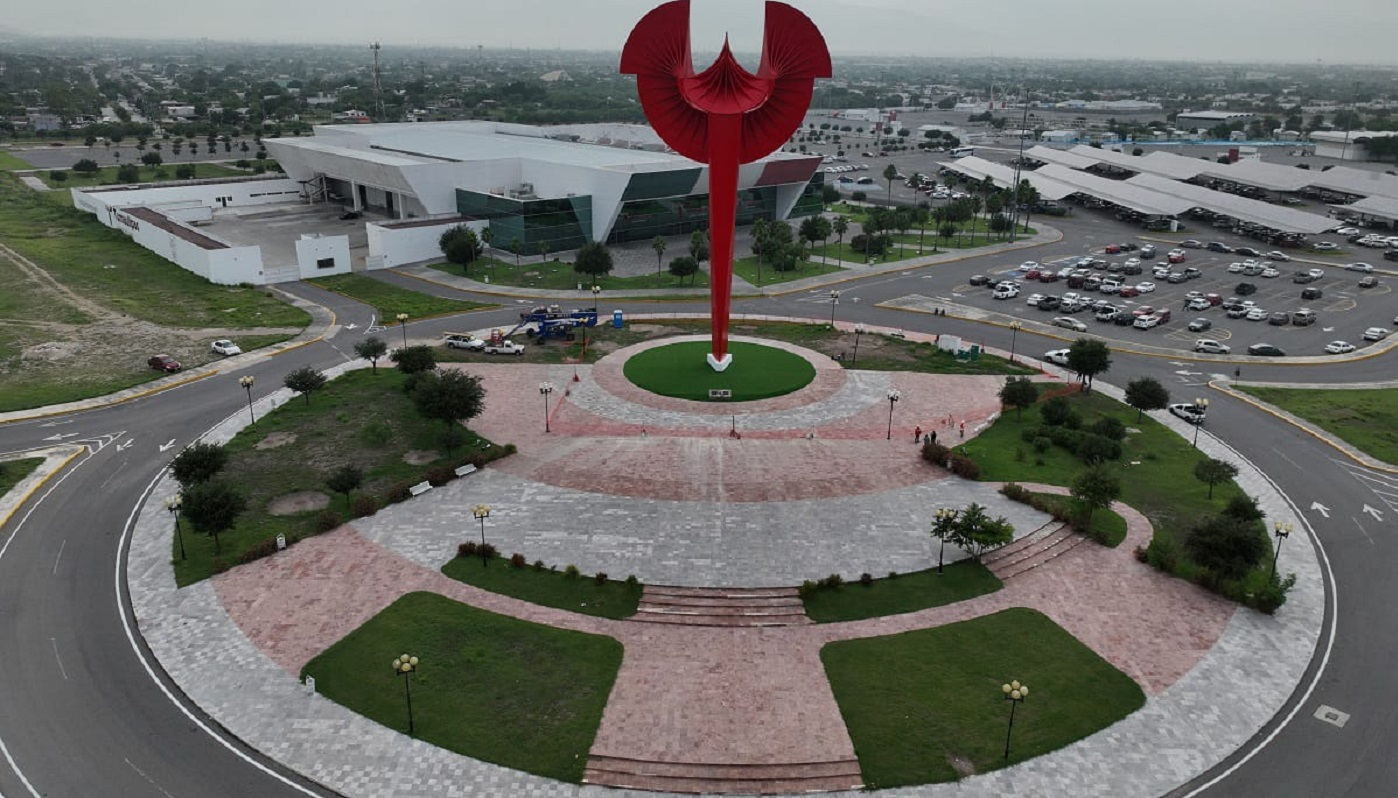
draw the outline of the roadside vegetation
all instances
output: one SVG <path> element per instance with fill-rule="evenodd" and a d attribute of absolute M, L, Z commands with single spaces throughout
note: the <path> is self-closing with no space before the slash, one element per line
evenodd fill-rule
<path fill-rule="evenodd" d="M 1391 464 L 1398 464 L 1398 391 L 1391 389 L 1348 390 L 1272 388 L 1256 386 L 1237 386 L 1240 390 L 1302 418 L 1333 434 L 1368 455 Z"/>
<path fill-rule="evenodd" d="M 633 616 L 636 612 L 643 587 L 633 576 L 623 580 L 612 579 L 606 574 L 582 575 L 575 566 L 569 565 L 560 570 L 557 565 L 547 565 L 540 560 L 530 562 L 523 554 L 513 553 L 504 557 L 488 543 L 484 556 L 478 543 L 467 541 L 458 548 L 458 555 L 443 567 L 443 573 L 456 580 L 493 592 L 536 604 L 598 617 L 620 619 Z"/>
<path fill-rule="evenodd" d="M 310 280 L 311 283 L 371 306 L 375 309 L 381 324 L 392 326 L 399 313 L 407 313 L 412 320 L 494 307 L 495 305 L 441 297 L 408 289 L 358 274 L 344 274 Z"/>
<path fill-rule="evenodd" d="M 5 496 L 44 462 L 44 458 L 25 458 L 13 460 L 0 461 L 0 497 Z"/>

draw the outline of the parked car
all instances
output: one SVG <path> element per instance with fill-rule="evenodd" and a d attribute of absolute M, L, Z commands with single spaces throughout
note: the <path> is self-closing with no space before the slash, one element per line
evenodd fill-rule
<path fill-rule="evenodd" d="M 1209 242 L 1206 247 L 1210 251 L 1222 253 L 1229 253 L 1233 252 L 1233 249 L 1227 245 L 1220 242 Z"/>
<path fill-rule="evenodd" d="M 1205 420 L 1206 416 L 1205 408 L 1189 403 L 1173 403 L 1167 406 L 1170 413 L 1192 424 L 1200 424 Z"/>
<path fill-rule="evenodd" d="M 522 356 L 525 349 L 522 345 L 516 344 L 509 340 L 487 343 L 483 348 L 484 354 L 498 354 Z"/>
<path fill-rule="evenodd" d="M 1365 273 L 1367 274 L 1373 272 L 1373 267 L 1370 263 L 1357 262 L 1355 263 L 1351 263 L 1345 266 L 1345 270 Z"/>
<path fill-rule="evenodd" d="M 1044 295 L 1039 293 L 1033 293 L 1026 299 L 1026 305 L 1030 307 L 1037 307 L 1040 300 L 1044 299 Z"/>
<path fill-rule="evenodd" d="M 996 287 L 992 295 L 994 299 L 1001 300 L 1013 299 L 1019 295 L 1019 290 L 1016 286 L 1010 285 L 1001 285 Z"/>
<path fill-rule="evenodd" d="M 1179 247 L 1190 248 L 1200 248 L 1204 245 L 1199 241 L 1194 239 L 1187 239 L 1179 243 Z"/>
<path fill-rule="evenodd" d="M 1065 348 L 1048 351 L 1044 354 L 1044 360 L 1062 366 L 1068 365 L 1068 356 L 1069 350 Z"/>
<path fill-rule="evenodd" d="M 1133 326 L 1138 329 L 1151 329 L 1159 325 L 1161 320 L 1158 316 L 1153 314 L 1138 316 L 1134 321 Z"/>
<path fill-rule="evenodd" d="M 1293 275 L 1293 283 L 1298 284 L 1305 284 L 1313 282 L 1318 279 L 1307 272 L 1298 272 Z"/>
<path fill-rule="evenodd" d="M 1188 324 L 1187 329 L 1192 332 L 1201 332 L 1212 328 L 1212 321 L 1205 318 L 1196 318 Z"/>
<path fill-rule="evenodd" d="M 1291 257 L 1287 253 L 1280 251 L 1272 251 L 1265 254 L 1265 255 L 1269 260 L 1281 262 L 1290 261 Z"/>
<path fill-rule="evenodd" d="M 1167 253 L 1167 261 L 1172 264 L 1176 264 L 1184 262 L 1187 258 L 1186 254 L 1183 250 L 1175 249 Z"/>
<path fill-rule="evenodd" d="M 1334 251 L 1339 249 L 1338 244 L 1326 241 L 1322 241 L 1313 244 L 1313 248 L 1318 251 Z"/>
<path fill-rule="evenodd" d="M 228 339 L 218 339 L 211 343 L 211 351 L 216 354 L 226 357 L 241 354 L 242 350 L 237 344 Z"/>
<path fill-rule="evenodd" d="M 1050 311 L 1057 309 L 1061 304 L 1061 298 L 1054 295 L 1046 295 L 1039 300 L 1036 306 L 1039 310 Z"/>
<path fill-rule="evenodd" d="M 1365 330 L 1363 334 L 1363 340 L 1374 342 L 1382 340 L 1388 336 L 1391 332 L 1389 329 L 1380 327 L 1372 327 Z"/>
<path fill-rule="evenodd" d="M 482 339 L 476 337 L 468 333 L 450 333 L 446 335 L 445 345 L 449 348 L 462 349 L 470 351 L 480 351 L 485 348 L 486 342 Z"/>
<path fill-rule="evenodd" d="M 1316 322 L 1317 316 L 1315 312 L 1306 308 L 1301 308 L 1291 313 L 1291 323 L 1296 326 L 1308 326 Z"/>
<path fill-rule="evenodd" d="M 1231 348 L 1227 345 L 1211 339 L 1200 339 L 1195 342 L 1194 347 L 1195 352 L 1215 354 L 1230 354 Z"/>
<path fill-rule="evenodd" d="M 1056 326 L 1080 332 L 1087 331 L 1087 325 L 1081 321 L 1068 316 L 1055 317 L 1052 323 Z"/>
<path fill-rule="evenodd" d="M 1318 268 L 1313 268 L 1306 271 L 1306 273 L 1313 279 L 1318 280 L 1325 276 L 1325 270 Z"/>
<path fill-rule="evenodd" d="M 1138 297 L 1141 292 L 1134 286 L 1123 286 L 1118 292 L 1118 296 L 1122 298 L 1131 298 Z"/>
<path fill-rule="evenodd" d="M 1346 354 L 1356 351 L 1356 346 L 1342 340 L 1337 340 L 1329 343 L 1325 346 L 1324 351 L 1329 354 Z"/>
<path fill-rule="evenodd" d="M 969 278 L 968 283 L 973 286 L 990 285 L 990 278 L 984 275 L 976 274 Z"/>
<path fill-rule="evenodd" d="M 1249 257 L 1260 257 L 1262 253 L 1256 249 L 1244 246 L 1233 249 L 1233 253 Z"/>
<path fill-rule="evenodd" d="M 1290 314 L 1284 311 L 1275 311 L 1270 314 L 1267 320 L 1269 324 L 1276 326 L 1284 326 L 1290 323 Z"/>
<path fill-rule="evenodd" d="M 1279 348 L 1273 345 L 1265 343 L 1258 343 L 1248 347 L 1247 354 L 1254 356 L 1285 356 L 1285 352 Z"/>
<path fill-rule="evenodd" d="M 1247 310 L 1244 318 L 1249 321 L 1263 321 L 1267 319 L 1269 314 L 1265 309 L 1258 307 L 1254 307 Z"/>
<path fill-rule="evenodd" d="M 1189 300 L 1186 305 L 1186 310 L 1197 311 L 1201 311 L 1209 309 L 1211 306 L 1208 301 L 1202 297 L 1198 297 Z"/>
<path fill-rule="evenodd" d="M 1358 288 L 1372 288 L 1378 286 L 1378 278 L 1372 275 L 1367 275 L 1358 281 Z"/>
<path fill-rule="evenodd" d="M 1260 276 L 1268 279 L 1272 279 L 1280 276 L 1280 271 L 1271 267 L 1267 267 L 1262 269 Z"/>
<path fill-rule="evenodd" d="M 1147 293 L 1155 291 L 1156 287 L 1154 283 L 1147 281 L 1139 283 L 1134 286 L 1139 293 Z"/>
<path fill-rule="evenodd" d="M 1248 296 L 1256 293 L 1257 289 L 1253 283 L 1241 282 L 1235 288 L 1234 293 L 1240 296 Z"/>
<path fill-rule="evenodd" d="M 174 358 L 165 354 L 159 354 L 148 359 L 148 366 L 152 369 L 172 373 L 180 371 L 182 367 L 180 363 Z"/>

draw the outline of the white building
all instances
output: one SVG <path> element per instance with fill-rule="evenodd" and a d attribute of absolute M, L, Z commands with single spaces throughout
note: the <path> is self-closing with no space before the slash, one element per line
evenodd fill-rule
<path fill-rule="evenodd" d="M 1177 127 L 1188 130 L 1208 129 L 1221 124 L 1230 124 L 1236 121 L 1248 122 L 1257 117 L 1256 113 L 1231 111 L 1183 111 L 1178 114 L 1175 123 Z"/>
<path fill-rule="evenodd" d="M 1394 136 L 1398 134 L 1394 132 L 1350 131 L 1315 131 L 1310 134 L 1310 139 L 1315 144 L 1315 156 L 1360 161 L 1372 159 L 1366 144 L 1373 138 Z"/>

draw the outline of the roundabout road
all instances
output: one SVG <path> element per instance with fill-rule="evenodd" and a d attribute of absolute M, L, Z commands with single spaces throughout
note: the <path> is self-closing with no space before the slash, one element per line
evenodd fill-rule
<path fill-rule="evenodd" d="M 247 408 L 235 377 L 248 373 L 257 377 L 256 397 L 280 385 L 282 375 L 303 364 L 324 368 L 351 358 L 358 328 L 250 366 L 132 402 L 65 416 L 0 425 L 0 451 L 10 452 L 62 443 L 86 443 L 92 451 L 79 457 L 16 512 L 0 533 L 0 650 L 10 655 L 5 679 L 0 680 L 0 796 L 298 796 L 327 794 L 219 735 L 197 709 L 185 706 L 128 631 L 132 619 L 119 595 L 124 584 L 120 546 L 129 515 L 174 453 L 222 418 Z M 1260 732 L 1256 742 L 1269 741 L 1254 755 L 1248 748 L 1176 795 L 1256 796 L 1310 798 L 1388 796 L 1398 779 L 1398 762 L 1388 753 L 1398 741 L 1398 707 L 1382 698 L 1382 675 L 1398 655 L 1398 637 L 1388 608 L 1398 603 L 1398 585 L 1385 571 L 1398 557 L 1392 521 L 1398 507 L 1385 504 L 1377 478 L 1325 445 L 1243 402 L 1214 392 L 1207 433 L 1217 435 L 1262 468 L 1303 513 L 1329 555 L 1339 605 L 1331 650 L 1328 628 L 1310 670 L 1319 677 L 1311 693 L 1305 681 L 1291 700 L 1297 709 L 1289 724 Z M 837 320 L 961 335 L 994 347 L 1009 348 L 1011 330 L 958 319 L 905 313 L 875 307 L 879 301 L 928 291 L 927 270 L 880 275 L 839 286 L 847 298 L 836 310 Z M 1243 367 L 1247 380 L 1334 383 L 1392 378 L 1394 354 L 1341 364 L 1300 366 L 1253 362 Z M 1204 392 L 1212 369 L 1191 366 L 1191 360 L 1117 353 L 1108 379 L 1121 385 L 1137 375 L 1155 375 L 1178 397 Z M 815 292 L 736 302 L 736 311 L 820 319 L 830 311 Z M 359 304 L 303 286 L 291 286 L 293 293 L 332 304 L 340 324 L 368 325 L 370 310 Z M 704 312 L 708 303 L 646 303 L 604 302 L 624 310 Z M 1025 329 L 1017 333 L 1017 352 L 1037 355 L 1063 344 Z M 434 319 L 409 323 L 409 338 L 435 338 L 463 320 Z M 511 305 L 469 315 L 473 328 L 502 324 L 519 311 Z M 1349 714 L 1343 728 L 1313 717 L 1321 704 Z M 1366 504 L 1381 510 L 1386 524 L 1362 512 Z M 1247 684 L 1238 684 L 1237 699 L 1248 701 Z M 1311 545 L 1300 533 L 1286 545 Z M 1096 235 L 1094 223 L 1075 233 Z M 1033 254 L 1051 257 L 1052 244 Z M 1328 517 L 1310 506 L 1324 504 Z"/>

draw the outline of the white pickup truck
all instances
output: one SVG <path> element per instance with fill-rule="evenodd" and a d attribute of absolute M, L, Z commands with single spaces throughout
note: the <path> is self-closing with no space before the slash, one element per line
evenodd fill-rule
<path fill-rule="evenodd" d="M 516 344 L 509 340 L 505 340 L 498 343 L 487 342 L 483 350 L 485 354 L 493 354 L 514 355 L 519 356 L 523 354 L 525 347 L 521 345 Z"/>
<path fill-rule="evenodd" d="M 450 348 L 465 349 L 471 351 L 481 351 L 487 343 L 483 340 L 476 337 L 469 333 L 445 333 L 445 345 Z"/>

